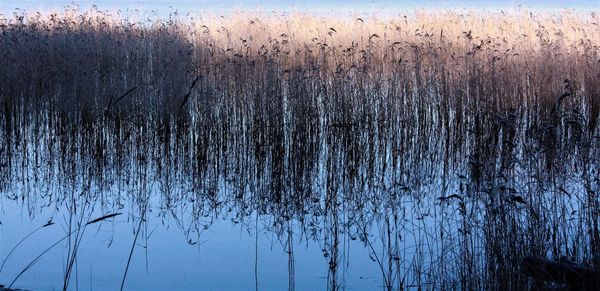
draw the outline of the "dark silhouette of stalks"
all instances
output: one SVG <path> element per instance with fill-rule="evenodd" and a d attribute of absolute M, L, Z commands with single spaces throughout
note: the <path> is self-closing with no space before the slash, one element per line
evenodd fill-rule
<path fill-rule="evenodd" d="M 141 217 L 135 232 L 135 236 L 129 253 L 125 269 L 121 283 L 120 288 L 121 291 L 122 289 L 123 291 L 126 278 L 131 261 L 137 240 L 139 235 L 141 231 L 142 223 L 144 219 Z"/>
<path fill-rule="evenodd" d="M 35 258 L 23 269 L 21 271 L 12 281 L 7 288 L 11 288 L 21 275 L 22 275 L 34 265 L 47 253 L 52 249 L 67 239 L 70 239 L 72 234 L 79 231 L 84 228 L 91 224 L 97 223 L 116 216 L 120 215 L 120 213 L 116 213 L 112 214 L 106 215 L 90 221 L 85 224 L 81 225 L 78 227 L 69 231 L 66 235 L 53 244 L 47 248 Z M 68 283 L 68 279 L 66 279 L 65 285 L 63 289 L 66 289 Z M 69 256 L 69 260 L 71 261 L 72 256 Z M 67 276 L 69 275 L 64 275 Z"/>
<path fill-rule="evenodd" d="M 47 223 L 35 229 L 18 242 L 5 257 L 0 266 L 0 273 L 1 273 L 3 268 L 6 263 L 6 262 L 11 255 L 18 247 L 20 245 L 32 235 L 44 228 L 50 226 L 54 224 L 54 222 L 50 219 Z"/>
<path fill-rule="evenodd" d="M 111 98 L 105 112 L 107 116 L 110 111 L 112 106 L 116 105 L 119 102 L 124 98 L 130 93 L 136 89 L 137 89 L 137 87 L 133 87 L 119 97 L 113 102 L 113 98 L 111 96 Z"/>
<path fill-rule="evenodd" d="M 94 202 L 115 212 L 126 207 L 142 212 L 122 282 L 123 286 L 146 212 L 157 208 L 158 218 L 173 222 L 184 232 L 189 243 L 215 219 L 227 219 L 236 224 L 249 223 L 252 214 L 281 239 L 288 256 L 289 289 L 295 288 L 294 238 L 316 241 L 323 248 L 328 290 L 349 288 L 344 272 L 351 262 L 345 245 L 359 239 L 381 272 L 385 290 L 408 289 L 522 289 L 553 287 L 535 283 L 523 273 L 519 264 L 525 256 L 553 260 L 563 256 L 587 268 L 600 269 L 599 194 L 600 39 L 597 14 L 526 14 L 432 12 L 382 20 L 367 18 L 323 18 L 308 15 L 256 17 L 241 15 L 200 22 L 177 18 L 135 23 L 95 10 L 69 12 L 61 15 L 0 17 L 0 190 L 7 199 L 21 202 L 32 210 L 50 205 L 69 210 L 82 201 Z M 68 283 L 87 219 L 75 217 L 69 231 L 70 244 L 64 287 Z M 82 197 L 68 196 L 79 188 L 94 189 Z M 155 197 L 145 193 L 158 181 L 160 185 Z"/>
<path fill-rule="evenodd" d="M 179 107 L 178 111 L 181 112 L 183 108 L 188 101 L 192 92 L 192 91 L 196 85 L 196 84 L 200 78 L 200 76 L 197 76 L 192 82 L 190 86 L 188 91 L 183 98 L 183 99 Z"/>

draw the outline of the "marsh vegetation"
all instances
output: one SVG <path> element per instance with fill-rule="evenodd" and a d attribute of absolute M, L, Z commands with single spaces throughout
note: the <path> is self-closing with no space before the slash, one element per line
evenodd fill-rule
<path fill-rule="evenodd" d="M 85 226 L 103 214 L 124 213 L 134 232 L 128 240 L 151 239 L 150 219 L 179 228 L 191 246 L 216 219 L 273 234 L 286 249 L 281 255 L 288 256 L 288 289 L 295 289 L 294 240 L 313 241 L 322 248 L 322 267 L 327 277 L 323 289 L 347 289 L 346 270 L 354 260 L 346 245 L 359 241 L 379 272 L 378 287 L 387 290 L 423 289 L 432 290 L 524 290 L 542 285 L 523 274 L 520 261 L 526 256 L 554 259 L 565 258 L 591 268 L 600 269 L 600 125 L 600 19 L 596 13 L 469 12 L 421 12 L 389 18 L 290 14 L 235 14 L 224 16 L 181 17 L 175 11 L 166 19 L 144 19 L 100 11 L 69 9 L 59 14 L 19 14 L 0 16 L 0 190 L 3 207 L 22 207 L 31 217 L 45 210 L 64 218 L 66 263 L 63 288 L 73 287 L 72 270 Z M 11 222 L 11 217 L 0 216 L 3 225 Z"/>

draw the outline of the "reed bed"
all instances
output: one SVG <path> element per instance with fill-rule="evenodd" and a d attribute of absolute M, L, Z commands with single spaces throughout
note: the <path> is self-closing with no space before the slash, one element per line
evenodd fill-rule
<path fill-rule="evenodd" d="M 252 214 L 260 215 L 266 228 L 278 234 L 283 243 L 297 237 L 321 242 L 328 271 L 328 289 L 344 288 L 344 242 L 360 239 L 381 271 L 385 289 L 523 289 L 538 285 L 521 273 L 520 262 L 524 256 L 566 258 L 599 269 L 600 265 L 599 137 L 600 93 L 600 27 L 597 13 L 482 12 L 416 12 L 391 18 L 294 14 L 234 14 L 222 17 L 208 15 L 180 17 L 174 12 L 166 19 L 144 19 L 96 10 L 68 9 L 59 14 L 18 14 L 0 17 L 0 143 L 0 188 L 4 197 L 20 201 L 32 209 L 70 203 L 66 189 L 86 188 L 85 199 L 98 199 L 108 208 L 145 209 L 150 200 L 159 205 L 159 217 L 173 216 L 186 235 L 202 232 L 207 216 L 255 225 Z M 151 199 L 139 189 L 158 189 Z M 293 290 L 293 262 L 290 258 L 290 285 Z"/>

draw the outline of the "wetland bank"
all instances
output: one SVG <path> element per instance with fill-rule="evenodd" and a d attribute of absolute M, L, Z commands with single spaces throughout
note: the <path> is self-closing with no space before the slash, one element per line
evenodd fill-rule
<path fill-rule="evenodd" d="M 45 289 L 255 289 L 516 290 L 556 286 L 549 282 L 536 282 L 523 273 L 521 262 L 525 257 L 568 260 L 593 269 L 600 269 L 600 175 L 600 19 L 596 12 L 421 11 L 389 17 L 265 13 L 197 16 L 140 17 L 113 12 L 67 8 L 59 13 L 17 13 L 0 17 L 0 103 L 1 283 L 12 288 Z"/>

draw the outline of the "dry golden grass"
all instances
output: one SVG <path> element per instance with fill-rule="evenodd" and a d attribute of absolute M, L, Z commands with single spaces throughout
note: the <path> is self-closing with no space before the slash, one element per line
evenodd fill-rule
<path fill-rule="evenodd" d="M 569 79 L 573 88 L 584 95 L 598 94 L 596 80 L 600 58 L 600 28 L 598 14 L 566 11 L 553 14 L 540 12 L 514 11 L 509 13 L 476 11 L 463 13 L 448 11 L 429 12 L 421 11 L 392 18 L 333 16 L 318 16 L 307 14 L 258 14 L 238 13 L 223 17 L 206 15 L 183 18 L 173 15 L 168 19 L 139 19 L 135 16 L 123 18 L 116 14 L 94 10 L 82 12 L 71 9 L 62 13 L 19 15 L 0 21 L 4 37 L 3 44 L 3 75 L 30 74 L 29 69 L 41 78 L 54 71 L 39 58 L 56 62 L 54 68 L 81 65 L 78 69 L 101 77 L 113 68 L 110 74 L 132 75 L 128 84 L 109 89 L 121 94 L 129 86 L 141 86 L 141 95 L 181 94 L 197 75 L 208 76 L 242 71 L 244 75 L 240 80 L 251 81 L 266 75 L 254 71 L 265 65 L 274 72 L 267 77 L 285 81 L 299 74 L 322 84 L 326 88 L 337 80 L 364 80 L 359 86 L 368 91 L 389 92 L 390 87 L 401 84 L 410 91 L 424 92 L 433 88 L 439 98 L 450 99 L 461 92 L 469 98 L 485 98 L 497 107 L 516 107 L 527 99 L 551 108 L 562 93 L 564 79 Z M 153 81 L 159 70 L 170 71 Z M 160 91 L 148 94 L 148 86 Z M 68 84 L 57 79 L 55 84 Z M 51 54 L 64 49 L 58 56 Z M 176 83 L 183 87 L 170 88 Z"/>

